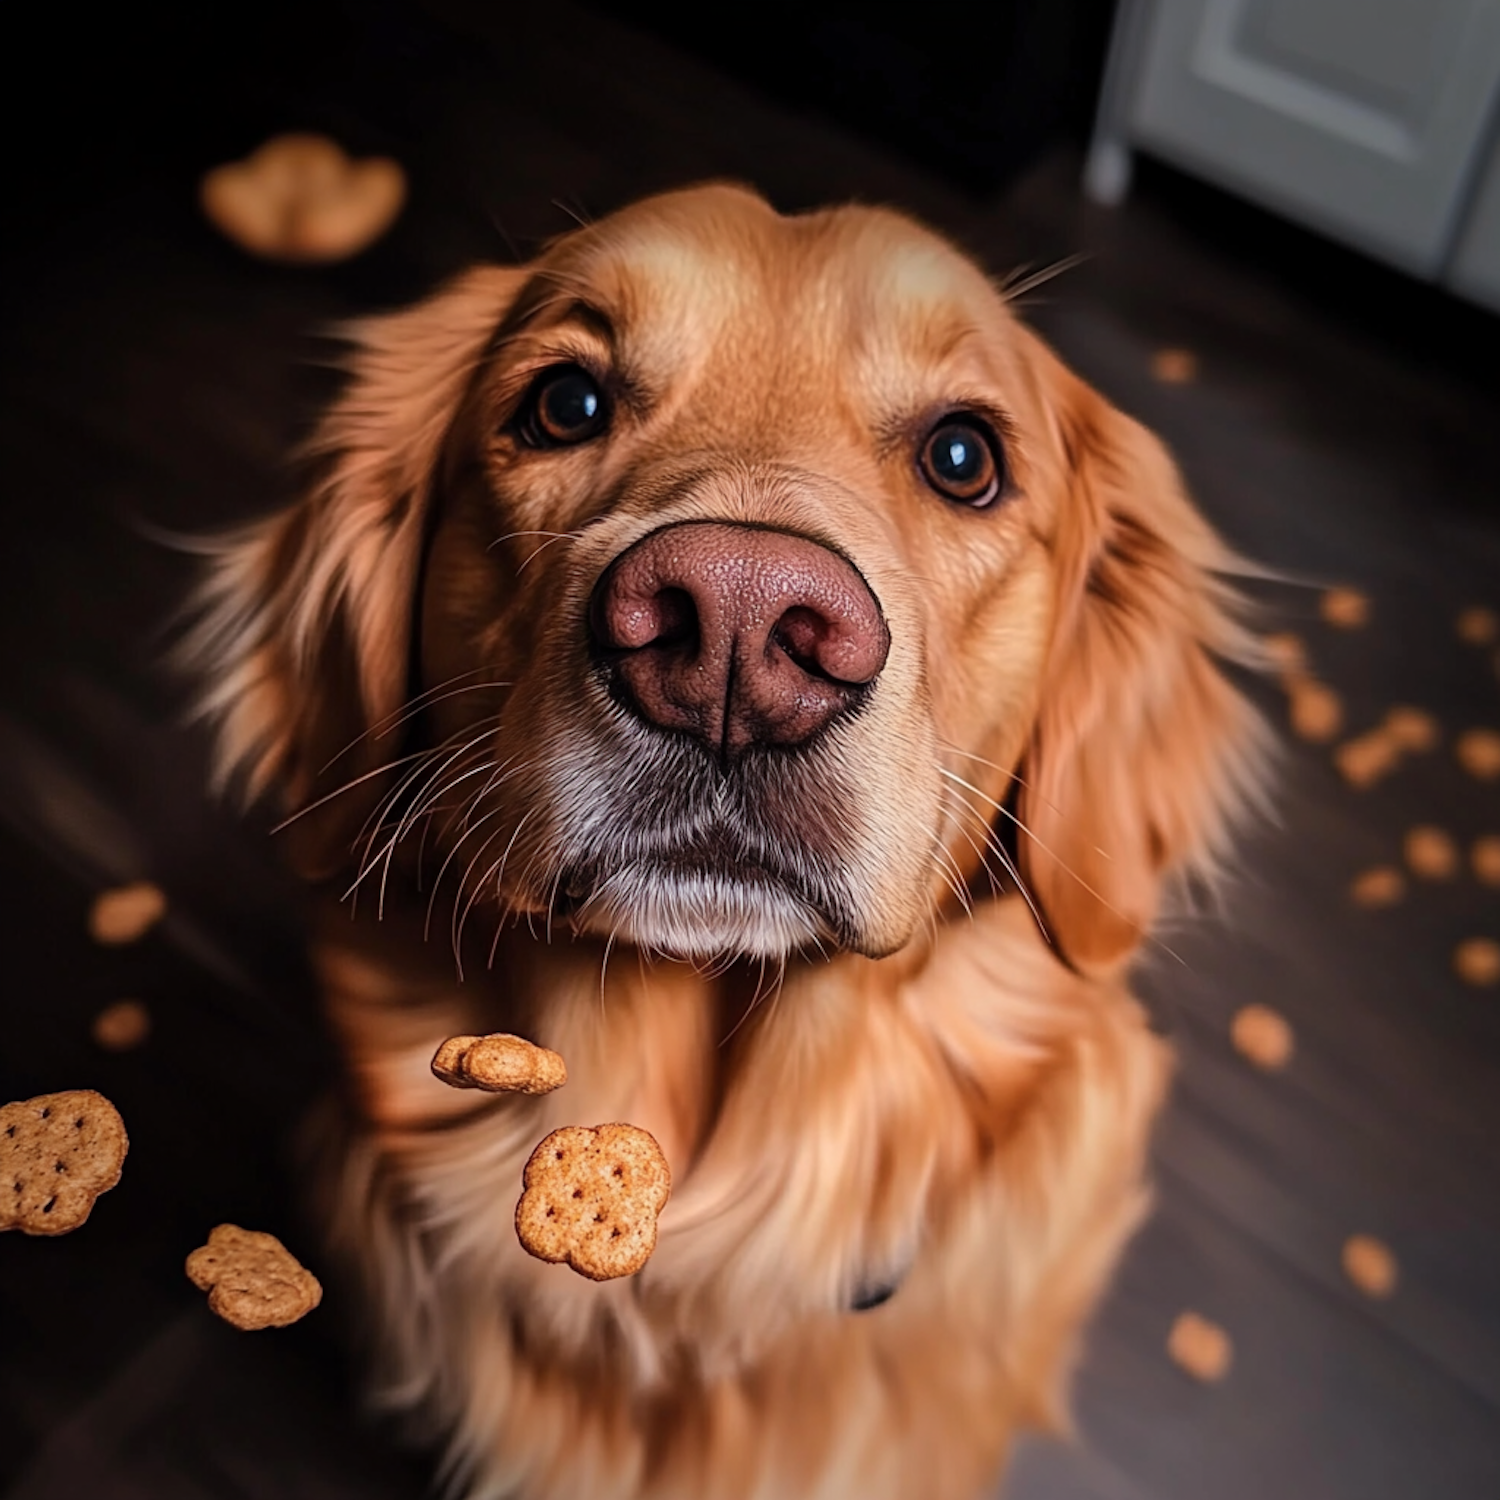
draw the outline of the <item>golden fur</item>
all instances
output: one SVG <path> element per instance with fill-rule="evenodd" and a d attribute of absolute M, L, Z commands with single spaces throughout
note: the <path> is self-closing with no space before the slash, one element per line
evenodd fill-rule
<path fill-rule="evenodd" d="M 971 263 L 895 213 L 859 208 L 784 218 L 744 190 L 713 186 L 655 198 L 562 239 L 526 268 L 473 270 L 417 308 L 358 326 L 352 379 L 316 439 L 317 476 L 300 505 L 228 541 L 215 559 L 196 642 L 223 776 L 285 802 L 292 859 L 325 896 L 314 951 L 352 1083 L 324 1200 L 333 1244 L 363 1284 L 381 1399 L 443 1440 L 464 1494 L 541 1500 L 973 1498 L 994 1478 L 1019 1424 L 1058 1422 L 1076 1335 L 1144 1206 L 1143 1158 L 1169 1064 L 1123 979 L 1171 881 L 1209 867 L 1258 782 L 1260 730 L 1216 663 L 1249 654 L 1224 577 L 1234 562 L 1195 511 L 1159 442 L 1064 369 Z M 866 707 L 736 795 L 734 837 L 795 844 L 838 921 L 711 876 L 674 885 L 631 863 L 665 821 L 719 837 L 707 767 L 620 722 L 591 672 L 583 622 L 590 590 L 610 561 L 658 526 L 706 519 L 778 528 L 834 546 L 867 580 L 890 628 L 890 658 Z M 553 1127 L 618 1120 L 647 1127 L 665 1148 L 675 1184 L 654 1257 L 637 1277 L 601 1285 L 525 1256 L 510 1223 L 525 1157 Z M 427 1066 L 445 1036 L 517 1030 L 566 1057 L 568 1086 L 539 1099 L 446 1090 Z M 1005 447 L 1008 493 L 989 510 L 965 510 L 924 487 L 912 454 L 933 419 L 958 408 L 989 413 Z M 608 372 L 616 407 L 607 433 L 578 447 L 533 452 L 507 426 L 538 372 L 570 361 Z M 606 887 L 569 906 L 568 873 L 584 847 L 615 861 Z M 860 1289 L 900 1281 L 888 1302 L 853 1312 Z"/>

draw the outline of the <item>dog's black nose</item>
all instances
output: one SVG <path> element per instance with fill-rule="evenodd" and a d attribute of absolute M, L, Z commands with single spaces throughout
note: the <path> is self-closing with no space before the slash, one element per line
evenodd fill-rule
<path fill-rule="evenodd" d="M 618 697 L 650 723 L 695 735 L 726 763 L 753 745 L 789 746 L 801 743 L 858 703 L 885 666 L 891 640 L 877 600 L 854 566 L 822 544 L 789 533 L 732 523 L 692 522 L 663 527 L 629 548 L 608 567 L 594 592 L 588 619 L 593 640 L 611 666 Z"/>
<path fill-rule="evenodd" d="M 860 1312 L 873 1309 L 887 1302 L 899 1288 L 899 1280 L 887 1283 L 878 1283 L 862 1286 L 857 1290 L 850 1304 L 850 1311 Z"/>

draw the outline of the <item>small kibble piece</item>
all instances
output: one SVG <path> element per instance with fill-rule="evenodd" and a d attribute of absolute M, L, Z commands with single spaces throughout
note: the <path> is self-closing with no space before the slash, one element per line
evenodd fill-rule
<path fill-rule="evenodd" d="M 1471 607 L 1461 612 L 1456 623 L 1457 633 L 1461 639 L 1470 644 L 1483 646 L 1493 643 L 1500 634 L 1500 618 L 1493 610 L 1483 607 Z"/>
<path fill-rule="evenodd" d="M 1477 839 L 1471 849 L 1471 865 L 1476 878 L 1486 885 L 1500 886 L 1500 837 L 1488 835 Z"/>
<path fill-rule="evenodd" d="M 1342 1265 L 1347 1278 L 1361 1291 L 1373 1298 L 1389 1297 L 1395 1289 L 1398 1278 L 1396 1259 L 1390 1249 L 1377 1238 L 1357 1233 L 1346 1240 L 1342 1253 Z"/>
<path fill-rule="evenodd" d="M 1291 1026 L 1280 1013 L 1263 1004 L 1252 1004 L 1239 1009 L 1231 1024 L 1231 1039 L 1236 1049 L 1255 1066 L 1268 1071 L 1278 1070 L 1286 1065 L 1295 1049 Z"/>
<path fill-rule="evenodd" d="M 33 1236 L 54 1236 L 75 1230 L 87 1220 L 97 1197 L 118 1184 L 129 1143 L 123 1121 L 111 1102 L 93 1090 L 73 1090 L 40 1096 L 0 1107 L 0 1230 L 16 1229 Z"/>
<path fill-rule="evenodd" d="M 1450 880 L 1457 874 L 1460 860 L 1458 848 L 1451 836 L 1441 829 L 1429 826 L 1419 826 L 1409 831 L 1404 842 L 1405 857 L 1413 873 L 1424 879 L 1437 880 Z"/>
<path fill-rule="evenodd" d="M 1290 632 L 1282 632 L 1263 637 L 1262 644 L 1266 659 L 1285 679 L 1299 676 L 1307 672 L 1307 657 L 1304 643 L 1298 635 Z"/>
<path fill-rule="evenodd" d="M 1425 754 L 1437 745 L 1439 735 L 1438 724 L 1432 715 L 1421 709 L 1405 705 L 1393 707 L 1387 715 L 1383 727 L 1390 739 L 1403 751 Z"/>
<path fill-rule="evenodd" d="M 1288 686 L 1290 697 L 1290 717 L 1293 729 L 1302 738 L 1317 743 L 1330 741 L 1339 734 L 1343 721 L 1343 711 L 1340 698 L 1334 690 L 1310 678 L 1300 677 L 1293 679 Z"/>
<path fill-rule="evenodd" d="M 1368 622 L 1370 611 L 1370 601 L 1364 593 L 1348 588 L 1340 587 L 1325 591 L 1321 601 L 1321 613 L 1326 622 L 1337 627 L 1349 629 L 1362 627 Z"/>
<path fill-rule="evenodd" d="M 1341 745 L 1334 756 L 1336 766 L 1345 779 L 1356 788 L 1368 789 L 1397 766 L 1400 758 L 1400 749 L 1384 730 L 1375 730 Z"/>
<path fill-rule="evenodd" d="M 566 1066 L 560 1054 L 513 1035 L 494 1034 L 482 1036 L 458 1036 L 447 1039 L 438 1050 L 431 1064 L 433 1073 L 443 1081 L 456 1088 L 476 1088 L 493 1092 L 517 1092 L 532 1095 L 547 1093 L 567 1082 Z"/>
<path fill-rule="evenodd" d="M 1223 1329 L 1195 1313 L 1188 1310 L 1179 1315 L 1172 1326 L 1167 1343 L 1169 1355 L 1177 1365 L 1198 1380 L 1207 1383 L 1219 1381 L 1227 1373 L 1232 1361 L 1232 1346 L 1228 1335 Z"/>
<path fill-rule="evenodd" d="M 184 1265 L 189 1279 L 201 1290 L 209 1291 L 209 1308 L 223 1320 L 244 1331 L 287 1326 L 317 1307 L 322 1299 L 322 1286 L 273 1235 L 224 1223 L 211 1230 L 207 1244 L 191 1252 Z"/>
<path fill-rule="evenodd" d="M 1192 351 L 1180 348 L 1164 348 L 1155 352 L 1151 362 L 1152 373 L 1158 381 L 1168 384 L 1187 384 L 1195 380 L 1197 373 L 1197 358 Z"/>
<path fill-rule="evenodd" d="M 149 1034 L 151 1025 L 150 1013 L 142 1003 L 134 999 L 115 1002 L 104 1009 L 95 1017 L 92 1027 L 92 1037 L 98 1045 L 110 1051 L 127 1051 L 139 1046 Z"/>
<path fill-rule="evenodd" d="M 1472 729 L 1459 738 L 1456 749 L 1459 760 L 1466 770 L 1478 780 L 1492 780 L 1500 775 L 1500 733 L 1490 729 Z"/>
<path fill-rule="evenodd" d="M 103 892 L 95 900 L 90 911 L 89 926 L 92 937 L 101 945 L 120 946 L 138 941 L 165 915 L 167 904 L 163 892 L 151 882 L 141 881 Z"/>
<path fill-rule="evenodd" d="M 1459 944 L 1454 955 L 1454 967 L 1459 976 L 1470 984 L 1481 987 L 1493 986 L 1500 978 L 1500 945 L 1488 938 L 1471 938 Z"/>
<path fill-rule="evenodd" d="M 1377 866 L 1362 872 L 1351 885 L 1350 896 L 1358 906 L 1372 909 L 1388 907 L 1400 901 L 1405 893 L 1405 881 L 1400 871 L 1391 866 Z"/>
<path fill-rule="evenodd" d="M 656 1246 L 658 1217 L 671 1192 L 669 1164 L 650 1133 L 625 1123 L 591 1127 L 569 1126 L 550 1133 L 536 1148 L 524 1169 L 524 1193 L 516 1208 L 515 1225 L 521 1244 L 531 1255 L 552 1263 L 566 1262 L 574 1271 L 598 1282 L 639 1272 Z"/>

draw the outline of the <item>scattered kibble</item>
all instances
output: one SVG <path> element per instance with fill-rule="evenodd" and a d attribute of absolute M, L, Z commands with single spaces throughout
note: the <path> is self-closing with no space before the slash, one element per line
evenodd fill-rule
<path fill-rule="evenodd" d="M 1492 610 L 1482 607 L 1472 607 L 1463 611 L 1457 619 L 1456 626 L 1459 637 L 1467 643 L 1481 646 L 1493 643 L 1500 634 L 1500 617 Z"/>
<path fill-rule="evenodd" d="M 1321 598 L 1321 614 L 1328 624 L 1347 629 L 1359 628 L 1367 624 L 1370 614 L 1370 602 L 1368 596 L 1358 591 L 1348 588 L 1339 587 L 1328 590 Z"/>
<path fill-rule="evenodd" d="M 1477 839 L 1471 848 L 1471 866 L 1476 878 L 1486 885 L 1500 886 L 1500 837 L 1488 835 Z"/>
<path fill-rule="evenodd" d="M 1161 383 L 1177 385 L 1191 383 L 1196 379 L 1198 366 L 1197 357 L 1192 351 L 1181 348 L 1162 348 L 1154 354 L 1151 363 L 1152 374 Z"/>
<path fill-rule="evenodd" d="M 1288 1062 L 1294 1049 L 1293 1034 L 1290 1025 L 1280 1013 L 1263 1004 L 1252 1004 L 1239 1009 L 1231 1024 L 1231 1041 L 1242 1056 L 1259 1068 L 1269 1071 L 1279 1070 Z"/>
<path fill-rule="evenodd" d="M 150 1014 L 142 1003 L 136 1000 L 121 1000 L 108 1006 L 95 1017 L 91 1034 L 98 1045 L 110 1051 L 125 1051 L 134 1049 L 146 1040 L 151 1028 Z"/>
<path fill-rule="evenodd" d="M 1392 866 L 1377 866 L 1362 872 L 1353 882 L 1350 889 L 1351 899 L 1359 906 L 1372 909 L 1388 907 L 1397 903 L 1404 897 L 1406 886 L 1405 879 L 1399 870 Z"/>
<path fill-rule="evenodd" d="M 1396 706 L 1389 711 L 1384 722 L 1384 731 L 1401 750 L 1417 753 L 1424 753 L 1434 749 L 1440 736 L 1436 719 L 1424 710 L 1408 706 Z"/>
<path fill-rule="evenodd" d="M 165 915 L 167 903 L 163 892 L 151 882 L 140 881 L 103 892 L 94 900 L 89 919 L 89 930 L 95 941 L 103 945 L 118 946 L 137 942 Z"/>
<path fill-rule="evenodd" d="M 1221 1328 L 1194 1312 L 1185 1311 L 1173 1323 L 1167 1342 L 1168 1354 L 1177 1365 L 1198 1380 L 1207 1383 L 1216 1382 L 1224 1377 L 1232 1361 L 1232 1346 L 1228 1334 Z"/>
<path fill-rule="evenodd" d="M 1389 735 L 1382 730 L 1374 730 L 1345 743 L 1334 753 L 1335 764 L 1341 775 L 1353 786 L 1359 789 L 1368 789 L 1397 766 L 1400 759 L 1400 749 Z"/>
<path fill-rule="evenodd" d="M 1342 1263 L 1346 1276 L 1360 1291 L 1373 1298 L 1387 1298 L 1395 1289 L 1398 1278 L 1397 1264 L 1394 1255 L 1384 1243 L 1372 1236 L 1357 1234 L 1350 1237 L 1343 1246 Z"/>
<path fill-rule="evenodd" d="M 1341 700 L 1334 690 L 1310 678 L 1298 677 L 1289 684 L 1290 702 L 1290 717 L 1293 729 L 1302 738 L 1317 743 L 1323 743 L 1333 739 L 1342 727 L 1343 713 Z"/>
<path fill-rule="evenodd" d="M 1405 857 L 1413 873 L 1422 878 L 1432 880 L 1449 880 L 1456 875 L 1459 865 L 1459 854 L 1457 846 L 1451 836 L 1441 829 L 1429 826 L 1421 826 L 1412 829 L 1407 835 L 1404 844 Z"/>
<path fill-rule="evenodd" d="M 1264 636 L 1262 644 L 1266 659 L 1283 677 L 1304 674 L 1307 668 L 1307 658 L 1304 644 L 1300 637 L 1290 631 Z"/>
<path fill-rule="evenodd" d="M 1459 761 L 1469 773 L 1479 780 L 1492 780 L 1500 775 L 1500 733 L 1490 729 L 1473 729 L 1463 734 L 1457 742 L 1456 749 Z"/>
<path fill-rule="evenodd" d="M 1481 987 L 1493 986 L 1500 978 L 1500 945 L 1488 938 L 1471 938 L 1461 943 L 1454 953 L 1454 967 L 1460 977 L 1470 984 Z"/>

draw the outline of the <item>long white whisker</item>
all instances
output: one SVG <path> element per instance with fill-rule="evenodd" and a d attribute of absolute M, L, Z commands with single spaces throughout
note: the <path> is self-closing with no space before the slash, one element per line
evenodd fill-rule
<path fill-rule="evenodd" d="M 1046 844 L 1012 812 L 972 785 L 945 768 L 938 767 L 942 774 L 964 786 L 1012 822 L 1034 842 L 1054 859 L 1059 867 L 1108 910 L 1128 925 L 1134 927 L 1135 923 L 1078 873 Z M 1152 933 L 1146 932 L 1141 936 L 1186 968 L 1186 961 L 1171 947 Z M 1027 895 L 1028 902 L 1040 925 L 1041 917 Z M 1097 851 L 1106 858 L 1111 857 L 1102 849 Z M 1014 870 L 1007 859 L 1007 868 Z"/>
<path fill-rule="evenodd" d="M 270 830 L 273 835 L 281 832 L 292 824 L 324 805 L 365 782 L 388 772 L 409 761 L 422 759 L 431 755 L 430 750 L 421 750 L 393 760 L 375 768 L 344 784 L 283 819 Z"/>
<path fill-rule="evenodd" d="M 1017 866 L 1010 858 L 1003 847 L 993 835 L 988 822 L 974 809 L 964 802 L 965 808 L 986 831 L 986 845 L 999 860 L 1003 867 L 1015 882 L 1043 936 L 1050 945 L 1052 940 L 1039 906 L 1033 897 Z M 982 797 L 998 810 L 1015 817 L 998 803 L 939 765 L 940 773 Z"/>
<path fill-rule="evenodd" d="M 488 884 L 492 872 L 501 865 L 501 861 L 494 862 L 480 879 L 474 883 L 460 915 L 458 903 L 469 883 L 474 867 L 494 841 L 502 835 L 504 829 L 498 829 L 482 843 L 467 867 L 455 897 L 454 919 L 450 928 L 450 937 L 457 973 L 461 982 L 464 978 L 461 948 L 462 929 L 469 913 L 482 891 Z"/>
<path fill-rule="evenodd" d="M 398 819 L 395 830 L 381 851 L 384 866 L 380 883 L 377 911 L 378 919 L 383 920 L 387 883 L 396 848 L 423 809 L 431 806 L 434 797 L 444 795 L 445 788 L 429 795 L 431 788 L 440 781 L 445 771 L 489 737 L 490 730 L 486 730 L 453 753 L 432 775 L 414 798 L 411 807 Z M 381 856 L 376 856 L 377 863 Z"/>
<path fill-rule="evenodd" d="M 429 940 L 431 923 L 437 897 L 444 876 L 466 840 L 481 827 L 484 822 L 501 815 L 504 809 L 497 807 L 486 814 L 465 831 L 453 846 L 445 858 L 431 891 L 424 921 L 423 937 L 425 941 Z"/>
<path fill-rule="evenodd" d="M 352 740 L 320 769 L 319 775 L 323 774 L 365 739 L 371 737 L 380 738 L 432 703 L 470 691 L 512 686 L 505 682 L 492 682 L 453 687 L 453 683 L 490 669 L 483 665 L 453 676 L 413 697 L 378 721 Z"/>

